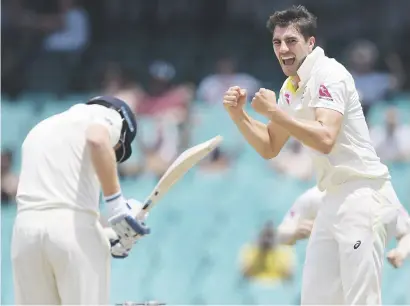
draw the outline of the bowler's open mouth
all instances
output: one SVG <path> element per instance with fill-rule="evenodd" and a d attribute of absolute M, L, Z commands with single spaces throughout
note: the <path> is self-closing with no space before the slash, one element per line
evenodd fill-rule
<path fill-rule="evenodd" d="M 283 65 L 287 66 L 288 65 L 293 65 L 295 61 L 295 57 L 282 57 L 281 60 Z"/>

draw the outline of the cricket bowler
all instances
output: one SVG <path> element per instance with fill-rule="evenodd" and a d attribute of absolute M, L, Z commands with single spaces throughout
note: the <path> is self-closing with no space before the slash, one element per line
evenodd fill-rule
<path fill-rule="evenodd" d="M 131 145 L 137 133 L 137 126 L 134 114 L 125 102 L 113 97 L 104 96 L 94 98 L 84 104 L 76 104 L 66 111 L 48 118 L 36 125 L 28 134 L 22 145 L 22 164 L 17 196 L 17 213 L 13 230 L 11 252 L 16 305 L 57 305 L 61 304 L 98 305 L 109 304 L 110 258 L 125 258 L 137 239 L 149 234 L 149 228 L 145 226 L 141 203 L 135 200 L 126 200 L 122 195 L 117 172 L 117 163 L 123 162 L 129 158 L 132 152 Z M 105 200 L 107 211 L 104 216 L 108 220 L 110 236 L 102 227 L 100 222 L 99 199 L 101 189 Z"/>
<path fill-rule="evenodd" d="M 277 238 L 279 243 L 291 245 L 295 244 L 299 240 L 307 239 L 310 236 L 315 219 L 323 201 L 324 194 L 316 186 L 309 189 L 298 197 L 283 219 L 277 230 Z M 401 207 L 394 233 L 394 236 L 397 240 L 397 247 L 388 252 L 387 259 L 394 268 L 399 268 L 402 266 L 403 262 L 410 254 L 410 217 L 405 208 L 402 205 Z"/>
<path fill-rule="evenodd" d="M 326 192 L 313 227 L 308 245 L 303 273 L 301 304 L 321 304 L 376 305 L 381 304 L 381 274 L 386 244 L 395 226 L 400 203 L 392 186 L 388 169 L 380 160 L 373 148 L 357 91 L 352 77 L 345 67 L 335 60 L 326 56 L 323 49 L 315 45 L 317 20 L 304 6 L 295 6 L 287 10 L 275 12 L 269 19 L 267 25 L 272 34 L 273 50 L 284 73 L 288 77 L 280 90 L 278 101 L 273 91 L 262 88 L 254 96 L 251 104 L 254 110 L 269 120 L 267 125 L 252 118 L 244 110 L 246 90 L 238 86 L 230 87 L 224 96 L 223 103 L 227 112 L 249 144 L 265 159 L 272 159 L 278 154 L 290 136 L 302 142 L 311 152 L 319 189 Z"/>

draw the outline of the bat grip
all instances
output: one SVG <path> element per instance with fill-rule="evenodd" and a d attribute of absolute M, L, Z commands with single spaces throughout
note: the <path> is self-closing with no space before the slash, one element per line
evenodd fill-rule
<path fill-rule="evenodd" d="M 152 200 L 148 200 L 148 202 L 147 200 L 142 209 L 143 210 L 147 210 L 152 202 Z"/>
<path fill-rule="evenodd" d="M 153 196 L 153 197 L 152 196 L 148 199 L 146 200 L 144 205 L 142 209 L 143 210 L 147 210 L 150 206 L 152 203 L 152 199 L 154 196 L 154 198 L 160 193 L 158 192 L 160 191 L 156 190 Z"/>

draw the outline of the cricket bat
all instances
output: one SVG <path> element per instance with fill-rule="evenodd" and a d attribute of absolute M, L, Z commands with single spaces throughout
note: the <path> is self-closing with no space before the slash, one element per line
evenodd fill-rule
<path fill-rule="evenodd" d="M 151 210 L 171 187 L 179 180 L 193 167 L 216 148 L 223 140 L 222 136 L 218 135 L 218 136 L 197 145 L 186 150 L 174 161 L 161 178 L 151 193 L 144 202 L 143 210 L 147 212 Z"/>

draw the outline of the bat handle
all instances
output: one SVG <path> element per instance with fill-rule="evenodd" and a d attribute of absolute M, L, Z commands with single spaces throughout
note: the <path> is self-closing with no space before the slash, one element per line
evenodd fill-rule
<path fill-rule="evenodd" d="M 152 202 L 153 201 L 149 200 L 147 201 L 146 201 L 142 209 L 145 210 L 147 210 Z"/>
<path fill-rule="evenodd" d="M 144 203 L 143 210 L 147 210 L 151 205 L 156 196 L 158 196 L 159 192 L 159 190 L 156 190 L 154 194 L 152 194 L 154 195 L 147 198 L 149 199 L 146 199 Z"/>

